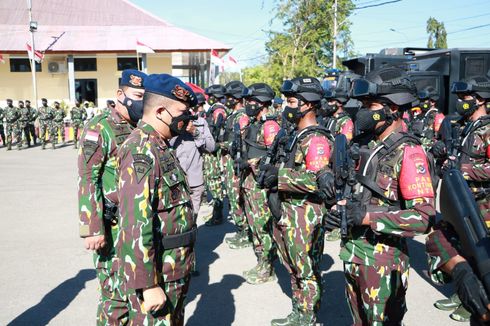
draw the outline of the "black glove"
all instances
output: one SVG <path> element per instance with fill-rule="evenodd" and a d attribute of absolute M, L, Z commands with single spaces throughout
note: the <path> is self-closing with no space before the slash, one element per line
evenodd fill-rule
<path fill-rule="evenodd" d="M 346 207 L 345 205 L 346 213 L 347 223 L 349 227 L 353 226 L 357 226 L 362 224 L 362 221 L 366 214 L 366 210 L 365 206 L 363 206 L 359 200 L 353 199 L 355 200 L 350 200 L 348 201 Z"/>
<path fill-rule="evenodd" d="M 241 158 L 237 160 L 236 159 L 235 163 L 239 170 L 243 171 L 244 170 L 249 168 L 250 166 L 247 159 L 243 158 Z"/>
<path fill-rule="evenodd" d="M 489 312 L 487 306 L 490 302 L 486 294 L 484 287 L 473 271 L 470 265 L 466 262 L 460 262 L 453 267 L 452 275 L 455 285 L 456 292 L 458 295 L 464 307 L 474 316 L 480 317 Z"/>
<path fill-rule="evenodd" d="M 447 157 L 447 149 L 445 143 L 441 141 L 437 141 L 432 147 L 430 150 L 435 158 L 437 159 L 441 159 Z"/>
<path fill-rule="evenodd" d="M 271 189 L 278 186 L 278 168 L 272 165 L 268 164 L 265 164 L 259 167 L 261 171 L 265 171 L 264 182 L 264 187 L 267 188 Z"/>
<path fill-rule="evenodd" d="M 338 211 L 333 209 L 329 209 L 331 210 L 328 210 L 323 222 L 324 225 L 326 229 L 330 231 L 341 227 L 341 217 Z"/>
<path fill-rule="evenodd" d="M 332 173 L 324 170 L 321 170 L 317 175 L 316 181 L 318 186 L 319 194 L 324 200 L 330 200 L 335 199 L 336 196 L 335 181 L 334 177 Z"/>

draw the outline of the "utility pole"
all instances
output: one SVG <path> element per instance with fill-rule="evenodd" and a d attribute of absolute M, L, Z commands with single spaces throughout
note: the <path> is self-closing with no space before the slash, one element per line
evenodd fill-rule
<path fill-rule="evenodd" d="M 32 0 L 27 0 L 28 7 L 29 13 L 29 28 L 31 39 L 31 46 L 32 50 L 31 59 L 31 69 L 32 75 L 33 91 L 35 107 L 36 108 L 38 107 L 37 98 L 37 92 L 36 71 L 35 52 L 34 33 L 37 29 L 37 22 L 32 21 Z"/>
<path fill-rule="evenodd" d="M 336 55 L 337 49 L 337 14 L 338 0 L 334 0 L 334 21 L 333 40 L 333 53 L 332 68 L 336 69 L 337 61 Z"/>

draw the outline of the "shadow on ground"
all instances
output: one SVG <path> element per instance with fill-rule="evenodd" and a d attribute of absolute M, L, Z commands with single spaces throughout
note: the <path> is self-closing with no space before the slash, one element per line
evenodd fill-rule
<path fill-rule="evenodd" d="M 186 325 L 190 326 L 197 325 L 231 325 L 235 318 L 236 309 L 234 297 L 231 291 L 240 287 L 246 281 L 243 277 L 236 275 L 225 274 L 220 282 L 210 284 L 210 277 L 209 268 L 220 256 L 213 251 L 222 244 L 225 236 L 229 233 L 233 233 L 235 229 L 234 225 L 225 219 L 224 223 L 218 226 L 208 227 L 202 224 L 198 229 L 198 233 L 197 242 L 195 247 L 196 253 L 197 270 L 199 271 L 199 276 L 192 277 L 189 292 L 187 298 L 187 303 L 191 302 L 199 297 L 194 314 L 188 318 Z"/>
<path fill-rule="evenodd" d="M 44 296 L 39 303 L 28 309 L 11 321 L 8 325 L 46 325 L 70 304 L 72 300 L 76 297 L 81 290 L 85 288 L 85 283 L 95 278 L 95 270 L 91 269 L 84 269 L 79 271 L 77 275 L 63 282 Z"/>

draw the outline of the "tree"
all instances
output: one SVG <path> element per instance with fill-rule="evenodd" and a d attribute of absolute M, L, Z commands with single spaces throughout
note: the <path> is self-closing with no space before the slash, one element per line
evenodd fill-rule
<path fill-rule="evenodd" d="M 268 31 L 269 39 L 266 43 L 266 50 L 268 54 L 268 59 L 264 65 L 260 65 L 255 69 L 246 69 L 244 76 L 245 81 L 260 76 L 262 81 L 269 80 L 274 89 L 278 90 L 283 80 L 293 78 L 301 75 L 318 76 L 332 63 L 333 33 L 333 6 L 334 0 L 276 0 L 275 13 L 274 19 L 280 19 L 284 27 L 284 31 Z M 338 4 L 337 14 L 338 24 L 338 52 L 349 56 L 352 46 L 352 42 L 349 31 L 350 23 L 347 19 L 354 7 L 353 0 L 337 0 Z"/>
<path fill-rule="evenodd" d="M 427 46 L 429 48 L 447 48 L 447 33 L 445 29 L 444 23 L 437 21 L 435 18 L 431 17 L 427 20 L 427 25 L 426 30 L 429 35 Z"/>

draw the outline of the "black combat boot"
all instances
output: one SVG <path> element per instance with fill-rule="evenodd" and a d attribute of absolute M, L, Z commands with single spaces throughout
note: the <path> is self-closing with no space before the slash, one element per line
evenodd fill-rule
<path fill-rule="evenodd" d="M 211 218 L 204 224 L 207 226 L 213 226 L 217 225 L 222 224 L 223 220 L 223 202 L 220 200 L 215 200 L 213 207 L 213 214 Z"/>

